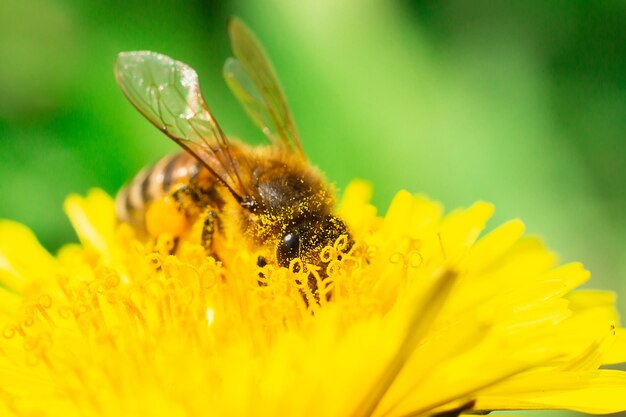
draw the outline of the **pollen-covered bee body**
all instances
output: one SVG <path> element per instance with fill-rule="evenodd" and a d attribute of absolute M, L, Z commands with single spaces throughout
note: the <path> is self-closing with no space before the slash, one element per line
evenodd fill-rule
<path fill-rule="evenodd" d="M 297 257 L 306 263 L 319 264 L 318 254 L 326 245 L 331 244 L 342 235 L 348 233 L 345 225 L 332 213 L 335 202 L 334 190 L 327 183 L 319 170 L 302 160 L 290 158 L 277 148 L 266 148 L 256 154 L 257 159 L 250 182 L 257 197 L 258 205 L 249 216 L 245 211 L 241 217 L 242 231 L 260 246 L 264 245 L 275 249 L 275 256 L 278 264 L 287 266 L 290 260 Z"/>
<path fill-rule="evenodd" d="M 175 213 L 169 212 L 173 217 L 183 218 L 167 231 L 175 235 L 191 224 L 202 224 L 201 241 L 209 253 L 215 255 L 212 243 L 217 234 L 238 233 L 260 253 L 259 264 L 272 263 L 287 267 L 297 257 L 306 264 L 322 265 L 321 254 L 324 247 L 332 245 L 341 237 L 348 234 L 345 224 L 332 213 L 335 202 L 334 192 L 317 168 L 313 167 L 305 156 L 282 90 L 272 67 L 257 39 L 242 22 L 234 18 L 228 28 L 235 57 L 225 61 L 224 72 L 227 83 L 254 122 L 270 140 L 271 145 L 255 147 L 227 138 L 207 106 L 201 93 L 196 72 L 185 64 L 158 53 L 144 51 L 120 53 L 116 66 L 116 76 L 121 89 L 133 105 L 153 124 L 183 148 L 185 152 L 167 157 L 139 173 L 117 196 L 118 218 L 153 236 L 164 230 L 162 225 L 168 223 L 163 211 L 152 209 L 165 200 L 175 205 Z"/>

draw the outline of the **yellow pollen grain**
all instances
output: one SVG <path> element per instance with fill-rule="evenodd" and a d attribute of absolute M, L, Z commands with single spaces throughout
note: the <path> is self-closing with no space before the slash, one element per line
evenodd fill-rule
<path fill-rule="evenodd" d="M 180 211 L 175 203 L 169 199 L 160 199 L 151 204 L 145 216 L 146 228 L 151 236 L 158 236 L 162 234 L 169 234 L 173 236 L 179 236 L 188 228 L 188 222 L 186 216 Z"/>

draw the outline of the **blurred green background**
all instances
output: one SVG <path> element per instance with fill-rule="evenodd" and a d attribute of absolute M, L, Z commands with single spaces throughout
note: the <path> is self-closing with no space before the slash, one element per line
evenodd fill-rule
<path fill-rule="evenodd" d="M 484 199 L 497 204 L 495 223 L 521 216 L 531 233 L 540 235 L 566 260 L 582 260 L 594 273 L 593 287 L 610 288 L 626 293 L 626 2 L 551 1 L 505 2 L 471 1 L 275 0 L 260 2 L 204 1 L 2 0 L 0 8 L 0 217 L 19 220 L 32 228 L 51 251 L 76 238 L 62 212 L 62 201 L 70 192 L 85 193 L 90 187 L 101 187 L 113 194 L 136 170 L 177 148 L 140 116 L 118 91 L 111 69 L 117 52 L 149 48 L 185 61 L 198 70 L 208 102 L 226 132 L 253 142 L 263 140 L 231 97 L 221 77 L 222 63 L 229 54 L 226 26 L 229 15 L 240 15 L 258 33 L 273 59 L 288 96 L 308 155 L 342 189 L 352 177 L 369 179 L 375 186 L 375 202 L 382 211 L 399 188 L 426 193 L 450 209 Z"/>

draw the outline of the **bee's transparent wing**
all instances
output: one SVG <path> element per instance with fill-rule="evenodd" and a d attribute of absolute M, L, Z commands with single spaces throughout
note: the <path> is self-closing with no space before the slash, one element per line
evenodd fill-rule
<path fill-rule="evenodd" d="M 234 57 L 227 60 L 224 67 L 224 76 L 229 86 L 244 108 L 264 134 L 276 145 L 285 147 L 305 158 L 301 145 L 285 96 L 271 63 L 259 42 L 249 28 L 240 19 L 232 18 L 229 27 L 229 31 Z"/>
<path fill-rule="evenodd" d="M 148 120 L 182 147 L 193 155 L 230 189 L 234 196 L 241 201 L 251 196 L 240 176 L 243 170 L 249 168 L 240 155 L 235 159 L 230 149 L 228 140 L 206 105 L 199 86 L 197 73 L 189 66 L 164 55 L 149 51 L 121 52 L 117 59 L 115 70 L 117 82 L 128 99 Z"/>

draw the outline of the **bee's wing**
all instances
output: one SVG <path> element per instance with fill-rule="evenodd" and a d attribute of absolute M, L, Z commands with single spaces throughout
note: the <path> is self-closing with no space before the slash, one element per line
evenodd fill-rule
<path fill-rule="evenodd" d="M 198 81 L 197 73 L 189 66 L 164 55 L 149 51 L 121 52 L 117 59 L 115 70 L 117 82 L 128 99 L 149 121 L 195 157 L 229 188 L 233 195 L 241 201 L 251 197 L 241 177 L 242 171 L 250 168 L 240 155 L 236 159 L 230 150 L 228 140 L 209 110 L 202 96 Z"/>
<path fill-rule="evenodd" d="M 271 63 L 259 42 L 249 28 L 240 19 L 232 18 L 229 27 L 229 31 L 234 57 L 227 60 L 224 67 L 224 76 L 229 86 L 244 108 L 264 134 L 276 145 L 285 147 L 295 153 L 304 158 L 302 147 L 284 94 Z"/>

